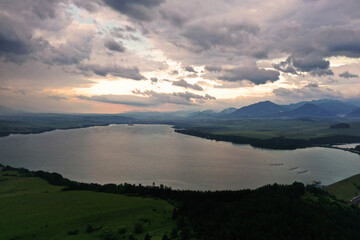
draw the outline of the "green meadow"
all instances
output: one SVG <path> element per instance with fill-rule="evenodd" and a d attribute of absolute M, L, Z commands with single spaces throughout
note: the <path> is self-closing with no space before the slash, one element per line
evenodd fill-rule
<path fill-rule="evenodd" d="M 283 137 L 291 139 L 302 139 L 306 140 L 308 139 L 338 135 L 360 136 L 360 122 L 348 122 L 351 128 L 343 129 L 331 129 L 330 126 L 339 123 L 340 119 L 241 119 L 237 120 L 225 120 L 203 121 L 176 124 L 177 128 L 195 129 L 199 131 L 216 135 L 237 136 L 261 139 L 269 139 L 277 137 Z"/>
<path fill-rule="evenodd" d="M 154 239 L 161 239 L 165 233 L 170 234 L 177 224 L 171 218 L 174 207 L 166 201 L 149 198 L 144 198 L 115 194 L 84 191 L 61 191 L 63 187 L 49 185 L 44 179 L 20 176 L 17 171 L 5 171 L 0 173 L 0 240 L 6 240 L 55 239 L 73 240 L 78 239 L 103 239 L 107 240 L 126 239 L 131 235 L 136 239 L 143 239 L 147 233 Z"/>
<path fill-rule="evenodd" d="M 328 186 L 327 186 L 325 190 L 334 195 L 339 199 L 343 200 L 348 201 L 359 194 L 360 192 L 360 174 L 353 176 L 340 181 Z"/>

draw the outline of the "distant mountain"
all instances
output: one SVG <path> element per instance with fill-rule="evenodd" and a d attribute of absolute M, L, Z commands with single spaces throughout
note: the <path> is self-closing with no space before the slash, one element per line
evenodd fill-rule
<path fill-rule="evenodd" d="M 161 112 L 151 111 L 149 112 L 128 112 L 120 114 L 118 115 L 123 116 L 137 119 L 144 120 L 151 120 L 149 121 L 158 120 L 171 120 L 185 118 L 191 113 L 194 113 L 190 111 L 185 111 L 165 112 Z"/>
<path fill-rule="evenodd" d="M 215 111 L 211 110 L 204 110 L 206 111 L 195 112 L 188 115 L 188 118 L 195 119 L 209 119 L 216 118 L 217 114 Z"/>
<path fill-rule="evenodd" d="M 286 110 L 283 106 L 275 104 L 270 101 L 265 101 L 257 103 L 247 106 L 243 107 L 227 115 L 226 116 L 226 117 L 233 118 L 262 118 L 274 115 Z"/>
<path fill-rule="evenodd" d="M 321 100 L 319 101 L 314 101 L 310 102 L 333 114 L 341 116 L 348 114 L 358 108 L 357 106 L 339 101 L 337 100 Z"/>
<path fill-rule="evenodd" d="M 13 115 L 21 113 L 23 113 L 23 112 L 12 109 L 4 106 L 0 105 L 0 115 Z"/>
<path fill-rule="evenodd" d="M 358 108 L 356 109 L 350 113 L 346 115 L 346 117 L 351 118 L 360 118 L 360 108 Z"/>
<path fill-rule="evenodd" d="M 336 115 L 327 111 L 324 109 L 314 104 L 310 103 L 307 103 L 302 106 L 293 110 L 288 111 L 280 113 L 278 116 L 281 117 L 296 118 L 301 117 L 320 118 L 325 118 L 336 117 Z"/>
<path fill-rule="evenodd" d="M 285 109 L 289 110 L 293 110 L 298 108 L 308 103 L 311 103 L 308 101 L 303 101 L 301 102 L 295 103 L 287 105 L 282 105 Z"/>
<path fill-rule="evenodd" d="M 223 110 L 218 113 L 219 116 L 230 114 L 236 111 L 237 109 L 238 108 L 230 107 L 228 108 L 227 108 Z"/>

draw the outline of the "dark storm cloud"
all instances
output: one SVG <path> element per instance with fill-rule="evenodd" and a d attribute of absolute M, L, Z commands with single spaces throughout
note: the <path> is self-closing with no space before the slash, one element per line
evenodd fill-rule
<path fill-rule="evenodd" d="M 279 78 L 280 73 L 277 71 L 272 70 L 260 69 L 255 66 L 251 66 L 249 67 L 239 67 L 230 69 L 226 69 L 224 70 L 224 74 L 219 77 L 220 80 L 228 81 L 233 82 L 245 80 L 249 80 L 250 81 L 256 85 L 265 84 L 268 82 L 274 82 L 280 79 Z"/>
<path fill-rule="evenodd" d="M 104 46 L 108 49 L 112 51 L 121 52 L 125 52 L 126 50 L 126 49 L 121 42 L 118 42 L 113 39 L 106 39 L 104 43 Z"/>
<path fill-rule="evenodd" d="M 249 38 L 253 35 L 257 34 L 260 29 L 257 25 L 249 23 L 230 24 L 220 23 L 206 24 L 208 23 L 197 23 L 187 27 L 182 34 L 198 51 L 202 51 L 220 47 L 234 47 L 238 46 L 243 43 L 248 42 Z"/>
<path fill-rule="evenodd" d="M 203 91 L 203 88 L 197 84 L 191 84 L 186 81 L 183 79 L 182 79 L 178 81 L 175 81 L 171 84 L 174 86 L 178 86 L 180 87 L 192 89 L 198 91 Z"/>
<path fill-rule="evenodd" d="M 319 44 L 325 47 L 324 56 L 345 56 L 353 58 L 360 58 L 360 30 L 351 30 L 335 28 L 330 28 L 332 29 L 327 29 L 323 31 L 319 31 L 318 36 L 315 37 Z"/>
<path fill-rule="evenodd" d="M 319 75 L 317 76 L 328 75 L 333 75 L 333 71 L 329 69 L 330 65 L 330 61 L 324 60 L 321 56 L 317 55 L 306 55 L 308 56 L 298 57 L 291 56 L 286 59 L 286 60 L 281 62 L 278 64 L 273 64 L 273 67 L 276 69 L 286 73 L 297 74 L 295 75 L 300 74 L 297 72 L 308 72 L 313 75 Z"/>
<path fill-rule="evenodd" d="M 330 65 L 330 62 L 326 60 L 323 59 L 319 56 L 318 56 L 309 55 L 302 58 L 300 58 L 292 57 L 292 62 L 293 66 L 301 71 L 306 72 L 311 72 L 312 70 L 321 69 L 328 69 Z"/>
<path fill-rule="evenodd" d="M 182 12 L 171 10 L 162 10 L 160 13 L 163 19 L 167 20 L 168 21 L 173 25 L 177 27 L 181 27 L 190 19 L 186 16 L 185 16 L 184 12 Z"/>
<path fill-rule="evenodd" d="M 359 76 L 355 74 L 353 74 L 347 71 L 344 72 L 338 75 L 343 78 L 348 78 L 346 79 L 351 78 L 358 78 Z"/>
<path fill-rule="evenodd" d="M 31 29 L 28 29 L 26 25 L 22 22 L 16 19 L 14 19 L 0 12 L 0 56 L 4 56 L 6 60 L 18 62 L 24 61 L 30 53 L 47 46 L 47 42 L 40 38 L 34 38 Z"/>
<path fill-rule="evenodd" d="M 104 76 L 113 75 L 111 76 L 126 78 L 136 80 L 142 80 L 146 79 L 145 77 L 141 75 L 139 69 L 136 67 L 127 67 L 112 65 L 112 66 L 93 64 L 87 64 L 85 65 L 81 65 L 80 64 L 79 69 L 83 71 L 92 72 L 97 75 L 106 77 Z"/>
<path fill-rule="evenodd" d="M 165 0 L 104 0 L 105 3 L 115 10 L 130 17 L 140 21 L 150 21 L 154 19 L 155 14 L 153 9 L 158 6 L 165 2 Z"/>

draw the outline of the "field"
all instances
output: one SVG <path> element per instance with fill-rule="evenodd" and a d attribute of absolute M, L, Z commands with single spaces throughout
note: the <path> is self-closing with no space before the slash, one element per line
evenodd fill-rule
<path fill-rule="evenodd" d="M 360 190 L 360 174 L 353 176 L 333 184 L 328 186 L 325 190 L 334 195 L 339 199 L 343 200 L 348 201 L 359 194 Z"/>
<path fill-rule="evenodd" d="M 360 136 L 360 122 L 349 122 L 350 128 L 344 129 L 330 129 L 331 126 L 341 121 L 337 119 L 256 119 L 242 119 L 240 120 L 223 120 L 182 123 L 178 124 L 176 127 L 190 129 L 196 129 L 200 131 L 216 135 L 237 136 L 260 139 L 269 139 L 277 137 L 282 137 L 290 139 L 302 139 L 307 140 L 313 138 L 327 137 L 337 135 Z"/>
<path fill-rule="evenodd" d="M 42 239 L 46 240 L 55 239 L 105 239 L 109 240 L 118 239 L 128 239 L 130 234 L 137 239 L 143 239 L 147 232 L 155 239 L 161 239 L 166 231 L 169 235 L 176 223 L 170 219 L 174 207 L 166 201 L 149 198 L 132 197 L 123 195 L 85 191 L 61 191 L 62 187 L 49 185 L 45 180 L 33 177 L 20 177 L 16 171 L 0 172 L 0 239 L 5 240 L 15 239 L 19 240 Z M 135 233 L 135 226 L 137 226 L 138 233 Z"/>

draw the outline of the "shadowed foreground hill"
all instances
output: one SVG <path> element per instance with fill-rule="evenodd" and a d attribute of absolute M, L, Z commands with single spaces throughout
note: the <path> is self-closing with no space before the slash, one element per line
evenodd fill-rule
<path fill-rule="evenodd" d="M 106 185 L 79 183 L 66 179 L 57 173 L 32 172 L 22 169 L 17 170 L 23 176 L 6 176 L 6 174 L 19 174 L 8 167 L 0 176 L 0 230 L 0 239 L 102 239 L 109 240 L 132 239 L 128 234 L 133 234 L 138 239 L 145 239 L 145 232 L 149 232 L 153 239 L 171 239 L 186 240 L 193 239 L 214 240 L 267 239 L 265 240 L 306 239 L 329 240 L 334 239 L 360 239 L 360 207 L 340 201 L 325 191 L 298 183 L 290 185 L 268 185 L 255 190 L 203 192 L 172 190 L 163 186 L 157 187 L 138 186 L 127 184 L 110 184 Z M 136 235 L 136 224 L 143 224 L 144 232 Z M 66 188 L 48 185 L 43 179 L 54 185 L 66 186 Z M 174 203 L 178 208 L 174 208 L 163 200 Z M 176 220 L 176 228 L 172 220 Z M 88 225 L 92 226 L 88 233 Z M 126 234 L 122 231 L 126 227 Z"/>

